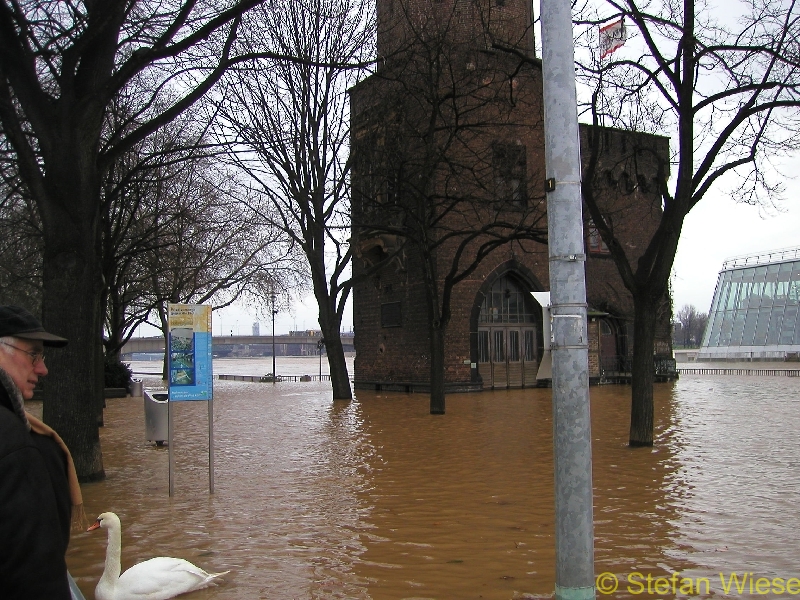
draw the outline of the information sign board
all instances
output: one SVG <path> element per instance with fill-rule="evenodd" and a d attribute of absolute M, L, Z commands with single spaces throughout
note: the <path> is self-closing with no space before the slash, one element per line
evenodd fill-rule
<path fill-rule="evenodd" d="M 211 400 L 213 392 L 212 351 L 212 333 L 211 306 L 203 305 L 168 304 L 168 318 L 169 330 L 168 343 L 169 401 Z"/>

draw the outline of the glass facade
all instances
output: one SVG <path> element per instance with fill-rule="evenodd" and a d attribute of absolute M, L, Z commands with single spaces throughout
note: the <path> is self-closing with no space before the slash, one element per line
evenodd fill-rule
<path fill-rule="evenodd" d="M 779 357 L 788 351 L 795 352 L 800 348 L 800 266 L 800 252 L 795 251 L 791 260 L 748 266 L 746 259 L 741 267 L 735 262 L 727 270 L 725 265 L 719 276 L 701 349 L 701 355 L 712 355 L 723 351 L 734 356 L 741 350 L 760 355 L 764 358 Z"/>

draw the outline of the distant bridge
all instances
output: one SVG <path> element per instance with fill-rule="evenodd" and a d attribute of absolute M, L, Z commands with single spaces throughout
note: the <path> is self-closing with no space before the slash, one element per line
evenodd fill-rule
<path fill-rule="evenodd" d="M 264 335 L 254 336 L 230 335 L 232 336 L 212 336 L 212 351 L 215 356 L 225 357 L 250 356 L 272 356 L 273 337 Z M 318 343 L 322 337 L 317 336 L 295 335 L 274 336 L 275 354 L 279 356 L 310 356 L 318 354 Z M 123 358 L 129 360 L 134 353 L 164 353 L 164 337 L 152 337 L 131 338 L 123 347 L 122 352 Z M 345 352 L 354 352 L 353 336 L 342 336 L 342 342 Z"/>

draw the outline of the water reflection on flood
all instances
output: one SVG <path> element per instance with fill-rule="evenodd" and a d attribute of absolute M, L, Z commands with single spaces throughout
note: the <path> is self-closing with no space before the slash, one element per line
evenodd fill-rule
<path fill-rule="evenodd" d="M 181 556 L 210 571 L 232 570 L 220 587 L 191 594 L 191 598 L 247 599 L 334 598 L 470 598 L 503 599 L 549 596 L 554 588 L 552 427 L 549 390 L 525 390 L 448 396 L 446 416 L 429 416 L 427 396 L 359 391 L 353 403 L 332 403 L 327 384 L 215 382 L 216 494 L 208 495 L 206 404 L 185 402 L 176 406 L 176 496 L 168 498 L 167 451 L 145 441 L 141 399 L 109 399 L 102 436 L 107 480 L 83 486 L 87 514 L 115 510 L 123 522 L 123 568 L 155 555 Z M 619 386 L 592 387 L 596 572 L 613 571 L 623 580 L 616 597 L 655 597 L 625 592 L 627 574 L 636 571 L 658 577 L 680 571 L 687 577 L 707 576 L 720 595 L 719 572 L 751 572 L 768 577 L 798 577 L 796 530 L 800 503 L 800 446 L 797 442 L 799 379 L 685 376 L 679 382 L 656 387 L 657 447 L 633 450 L 626 447 L 630 388 Z M 70 570 L 89 599 L 103 568 L 105 540 L 101 533 L 75 534 L 67 557 Z"/>

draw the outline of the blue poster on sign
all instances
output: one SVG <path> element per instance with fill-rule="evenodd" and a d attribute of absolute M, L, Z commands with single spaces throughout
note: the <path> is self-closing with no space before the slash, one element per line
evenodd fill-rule
<path fill-rule="evenodd" d="M 211 400 L 213 395 L 212 349 L 211 307 L 203 305 L 190 305 L 168 304 L 169 333 L 168 342 L 169 401 Z"/>

